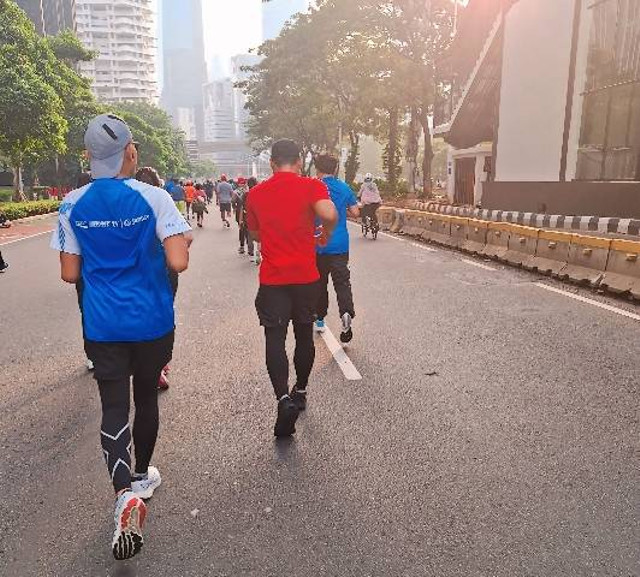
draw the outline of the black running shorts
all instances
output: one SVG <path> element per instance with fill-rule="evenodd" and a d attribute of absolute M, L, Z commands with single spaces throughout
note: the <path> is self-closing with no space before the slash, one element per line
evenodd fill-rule
<path fill-rule="evenodd" d="M 261 285 L 255 302 L 260 324 L 265 327 L 287 326 L 291 320 L 296 324 L 311 324 L 315 321 L 318 298 L 318 283 L 311 284 L 274 286 L 270 285 Z"/>
<path fill-rule="evenodd" d="M 174 330 L 157 340 L 143 342 L 98 342 L 85 339 L 84 346 L 87 356 L 94 364 L 95 368 L 94 377 L 98 380 L 116 380 L 127 378 L 136 373 L 149 374 L 160 370 L 171 361 L 174 342 Z"/>
<path fill-rule="evenodd" d="M 224 203 L 220 203 L 220 210 L 222 214 L 227 213 L 231 213 L 232 210 L 232 206 L 230 202 L 222 202 Z"/>

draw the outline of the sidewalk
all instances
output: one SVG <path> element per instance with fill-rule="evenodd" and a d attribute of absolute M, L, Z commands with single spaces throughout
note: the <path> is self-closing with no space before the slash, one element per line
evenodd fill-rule
<path fill-rule="evenodd" d="M 41 235 L 52 232 L 55 227 L 58 212 L 45 215 L 39 215 L 17 220 L 12 222 L 12 226 L 8 228 L 0 228 L 0 246 L 7 245 L 24 239 Z"/>

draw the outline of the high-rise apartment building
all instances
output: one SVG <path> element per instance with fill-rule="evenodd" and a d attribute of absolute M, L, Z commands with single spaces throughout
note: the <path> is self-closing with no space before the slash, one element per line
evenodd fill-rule
<path fill-rule="evenodd" d="M 93 62 L 81 63 L 81 71 L 93 80 L 93 89 L 99 99 L 106 102 L 131 101 L 157 101 L 156 44 L 155 15 L 152 5 L 152 0 L 76 0 L 77 33 L 80 39 L 86 47 L 98 51 L 98 56 Z"/>
<path fill-rule="evenodd" d="M 275 38 L 279 35 L 287 21 L 296 14 L 307 10 L 310 4 L 309 0 L 262 0 L 263 39 L 264 40 L 271 40 Z"/>
<path fill-rule="evenodd" d="M 161 0 L 163 39 L 163 78 L 162 105 L 171 116 L 176 126 L 184 131 L 188 140 L 202 141 L 204 137 L 204 120 L 203 91 L 207 78 L 206 70 L 201 0 Z"/>
<path fill-rule="evenodd" d="M 66 29 L 75 30 L 75 0 L 17 0 L 18 6 L 24 10 L 33 22 L 38 33 L 42 35 L 55 35 Z"/>

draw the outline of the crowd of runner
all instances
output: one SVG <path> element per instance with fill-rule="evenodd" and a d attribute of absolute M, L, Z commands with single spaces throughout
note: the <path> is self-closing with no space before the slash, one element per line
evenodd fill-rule
<path fill-rule="evenodd" d="M 295 433 L 298 416 L 307 407 L 307 390 L 315 356 L 314 329 L 323 332 L 329 305 L 328 284 L 330 276 L 337 296 L 343 343 L 351 342 L 356 314 L 350 278 L 348 216 L 358 217 L 360 204 L 351 188 L 337 176 L 339 161 L 328 154 L 314 158 L 318 178 L 302 177 L 301 149 L 291 140 L 277 141 L 270 152 L 273 176 L 260 183 L 254 178 L 222 176 L 201 181 L 171 178 L 164 184 L 153 168 L 138 168 L 138 149 L 127 123 L 114 115 L 101 115 L 90 122 L 84 138 L 92 169 L 64 199 L 50 246 L 60 253 L 61 279 L 76 285 L 82 319 L 84 347 L 97 381 L 102 407 L 101 446 L 116 496 L 115 529 L 111 545 L 115 559 L 127 559 L 140 552 L 148 500 L 161 483 L 160 472 L 151 465 L 159 424 L 158 389 L 168 388 L 167 371 L 173 352 L 175 326 L 174 305 L 180 274 L 189 267 L 189 251 L 193 238 L 191 222 L 202 228 L 210 208 L 216 203 L 224 230 L 231 228 L 233 219 L 238 227 L 239 255 L 249 254 L 260 267 L 260 283 L 255 305 L 266 343 L 266 368 L 275 394 L 276 408 L 275 437 L 289 437 Z M 368 177 L 361 191 L 365 215 L 374 219 L 381 199 L 373 181 Z M 294 366 L 295 382 L 291 388 L 286 344 L 288 329 L 292 323 L 295 340 Z M 131 385 L 135 409 L 133 427 L 129 427 Z"/>

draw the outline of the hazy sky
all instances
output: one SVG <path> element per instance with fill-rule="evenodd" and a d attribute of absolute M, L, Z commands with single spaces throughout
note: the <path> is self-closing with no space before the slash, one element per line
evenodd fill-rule
<path fill-rule="evenodd" d="M 261 0 L 202 0 L 204 16 L 204 29 L 207 60 L 211 59 L 214 55 L 221 55 L 227 57 L 237 54 L 246 52 L 251 48 L 260 44 L 262 33 L 261 8 Z"/>

